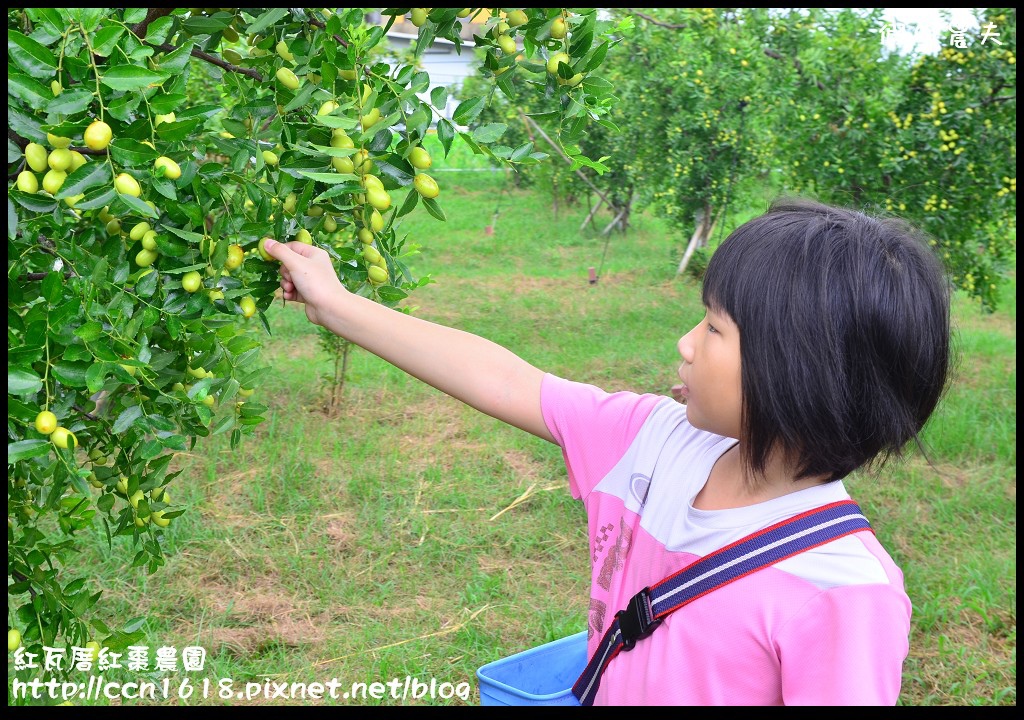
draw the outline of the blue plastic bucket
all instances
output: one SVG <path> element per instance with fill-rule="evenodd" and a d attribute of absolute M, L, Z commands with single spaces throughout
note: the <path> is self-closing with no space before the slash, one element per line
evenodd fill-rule
<path fill-rule="evenodd" d="M 480 705 L 500 705 L 511 706 L 534 705 L 580 705 L 571 689 L 587 664 L 587 631 L 581 632 L 510 656 L 487 664 L 479 668 L 476 674 L 480 684 Z"/>

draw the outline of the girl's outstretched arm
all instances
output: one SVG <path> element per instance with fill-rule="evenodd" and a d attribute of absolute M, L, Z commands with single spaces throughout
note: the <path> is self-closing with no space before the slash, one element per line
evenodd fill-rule
<path fill-rule="evenodd" d="M 286 299 L 304 303 L 307 316 L 311 321 L 360 346 L 428 384 L 484 413 L 551 442 L 555 442 L 543 419 L 540 401 L 540 390 L 544 373 L 507 349 L 481 337 L 392 310 L 370 300 L 347 292 L 338 277 L 325 250 L 298 242 L 283 243 L 267 240 L 264 246 L 268 254 L 281 261 L 281 286 Z"/>

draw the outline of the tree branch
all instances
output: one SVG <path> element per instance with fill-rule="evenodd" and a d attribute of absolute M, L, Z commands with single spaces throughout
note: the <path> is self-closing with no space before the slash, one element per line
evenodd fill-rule
<path fill-rule="evenodd" d="M 325 24 L 322 22 L 314 18 L 309 18 L 308 23 L 320 29 L 325 29 Z M 348 48 L 349 43 L 342 38 L 338 35 L 334 33 L 333 38 L 343 47 Z"/>
<path fill-rule="evenodd" d="M 169 15 L 173 12 L 174 8 L 150 8 L 144 20 L 132 27 L 131 31 L 140 39 L 144 39 L 147 33 L 149 25 L 158 18 Z"/>
<path fill-rule="evenodd" d="M 627 8 L 626 11 L 643 19 L 652 24 L 670 29 L 684 29 L 689 26 L 686 24 L 679 24 L 663 22 L 651 17 L 632 8 Z"/>
<path fill-rule="evenodd" d="M 544 131 L 532 118 L 530 118 L 520 111 L 520 116 L 536 129 L 539 134 L 545 139 L 550 146 L 556 150 L 563 159 L 571 165 L 572 161 L 562 150 Z M 578 169 L 575 172 L 583 181 L 590 188 L 610 207 L 614 207 L 613 203 Z"/>
<path fill-rule="evenodd" d="M 766 56 L 778 60 L 783 60 L 786 58 L 776 51 L 766 48 L 763 51 Z M 797 72 L 801 79 L 804 79 L 804 72 L 802 64 L 797 58 L 793 58 L 792 61 Z M 826 87 L 818 80 L 814 80 L 818 90 L 825 91 Z"/>
<path fill-rule="evenodd" d="M 193 47 L 190 54 L 193 57 L 199 58 L 228 71 L 246 75 L 252 78 L 258 82 L 264 82 L 264 78 L 261 73 L 253 69 L 240 67 L 227 62 L 222 59 Z M 166 53 L 170 53 L 180 49 L 166 43 L 157 45 L 157 44 L 148 43 L 152 47 Z"/>

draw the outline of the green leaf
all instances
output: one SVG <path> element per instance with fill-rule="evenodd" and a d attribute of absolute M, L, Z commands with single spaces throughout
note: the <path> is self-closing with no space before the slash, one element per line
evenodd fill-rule
<path fill-rule="evenodd" d="M 352 174 L 336 173 L 332 173 L 312 172 L 299 169 L 298 174 L 318 182 L 322 182 L 326 184 L 336 184 L 346 182 L 350 182 L 353 178 Z"/>
<path fill-rule="evenodd" d="M 17 236 L 18 217 L 16 209 L 12 201 L 9 196 L 8 201 L 8 237 L 12 240 Z"/>
<path fill-rule="evenodd" d="M 161 44 L 165 42 L 174 22 L 174 17 L 169 15 L 155 19 L 147 28 L 146 41 L 155 44 Z"/>
<path fill-rule="evenodd" d="M 414 188 L 410 188 L 410 191 L 402 205 L 395 214 L 395 219 L 402 217 L 412 211 L 415 207 L 420 196 L 418 192 Z"/>
<path fill-rule="evenodd" d="M 53 53 L 37 41 L 30 38 L 15 30 L 8 29 L 8 37 L 9 57 L 13 59 L 21 68 L 31 76 L 37 78 L 52 78 L 56 72 L 57 60 Z"/>
<path fill-rule="evenodd" d="M 115 90 L 124 91 L 138 90 L 154 84 L 158 85 L 169 79 L 169 73 L 157 72 L 134 65 L 120 65 L 109 69 L 101 75 L 100 80 L 103 84 Z"/>
<path fill-rule="evenodd" d="M 445 214 L 439 203 L 434 199 L 423 197 L 422 201 L 425 207 L 430 214 L 437 219 L 444 222 L 447 219 Z"/>
<path fill-rule="evenodd" d="M 599 77 L 587 77 L 581 82 L 585 90 L 595 96 L 601 96 L 609 94 L 614 90 L 614 85 L 609 81 Z"/>
<path fill-rule="evenodd" d="M 81 89 L 70 89 L 64 91 L 57 97 L 48 100 L 47 107 L 48 112 L 67 115 L 72 115 L 81 112 L 89 107 L 93 103 L 94 96 L 92 91 Z"/>
<path fill-rule="evenodd" d="M 92 42 L 93 52 L 101 56 L 106 57 L 110 55 L 124 31 L 123 26 L 117 25 L 111 25 L 103 28 L 97 32 Z"/>
<path fill-rule="evenodd" d="M 446 87 L 442 86 L 438 86 L 433 89 L 430 94 L 431 102 L 434 106 L 440 110 L 444 109 L 446 105 L 448 96 L 448 91 Z"/>
<path fill-rule="evenodd" d="M 164 229 L 176 235 L 189 243 L 198 244 L 203 240 L 203 235 L 191 231 L 183 230 L 170 226 L 165 225 Z"/>
<path fill-rule="evenodd" d="M 117 193 L 118 199 L 126 204 L 135 213 L 148 218 L 156 218 L 160 215 L 143 201 L 136 197 L 120 193 Z"/>
<path fill-rule="evenodd" d="M 248 26 L 246 30 L 247 34 L 251 35 L 260 33 L 288 15 L 289 10 L 284 8 L 276 8 L 268 11 L 259 16 L 253 23 Z"/>
<path fill-rule="evenodd" d="M 438 120 L 437 125 L 437 135 L 444 148 L 446 158 L 450 151 L 452 143 L 456 134 L 454 126 L 444 118 Z"/>
<path fill-rule="evenodd" d="M 88 162 L 69 175 L 60 189 L 56 197 L 60 199 L 77 195 L 97 186 L 102 185 L 109 186 L 112 182 L 110 167 L 107 163 L 101 160 Z"/>
<path fill-rule="evenodd" d="M 43 296 L 50 305 L 55 305 L 62 295 L 64 280 L 62 272 L 57 271 L 47 273 L 41 284 L 41 291 Z"/>
<path fill-rule="evenodd" d="M 482 143 L 493 143 L 501 137 L 507 129 L 507 125 L 503 123 L 491 123 L 477 128 L 472 133 L 475 140 Z"/>
<path fill-rule="evenodd" d="M 110 367 L 107 363 L 101 362 L 93 362 L 90 366 L 86 374 L 86 378 L 87 388 L 90 393 L 95 393 L 101 390 L 106 380 Z"/>
<path fill-rule="evenodd" d="M 70 387 L 79 387 L 83 388 L 87 387 L 86 375 L 91 363 L 77 362 L 73 363 L 69 362 L 61 361 L 53 365 L 52 369 L 54 377 L 64 385 Z"/>
<path fill-rule="evenodd" d="M 158 155 L 157 151 L 149 146 L 128 138 L 117 138 L 110 143 L 108 149 L 114 159 L 119 165 L 130 166 L 146 165 L 154 161 Z"/>
<path fill-rule="evenodd" d="M 142 416 L 142 407 L 138 405 L 134 405 L 125 409 L 118 417 L 115 421 L 112 428 L 113 433 L 118 434 L 122 433 L 128 429 L 136 420 Z"/>
<path fill-rule="evenodd" d="M 20 73 L 10 73 L 8 79 L 8 94 L 23 100 L 31 108 L 42 108 L 53 98 L 52 93 L 39 82 L 28 76 Z"/>
<path fill-rule="evenodd" d="M 458 107 L 453 114 L 453 120 L 456 124 L 463 125 L 468 125 L 476 119 L 485 107 L 485 100 L 482 96 L 465 100 Z"/>
<path fill-rule="evenodd" d="M 514 150 L 508 159 L 513 162 L 519 162 L 529 157 L 533 150 L 534 146 L 533 142 L 527 142 Z"/>
<path fill-rule="evenodd" d="M 103 189 L 97 188 L 94 192 L 86 193 L 86 197 L 75 204 L 76 209 L 83 210 L 90 210 L 105 207 L 116 197 L 117 192 L 111 187 Z"/>
<path fill-rule="evenodd" d="M 149 101 L 149 106 L 152 112 L 160 114 L 165 114 L 175 110 L 183 105 L 187 101 L 187 96 L 181 93 L 175 93 L 173 94 L 167 94 L 156 96 Z"/>
<path fill-rule="evenodd" d="M 49 441 L 40 439 L 27 439 L 8 444 L 8 459 L 7 461 L 9 465 L 25 459 L 45 455 L 50 452 L 51 444 Z"/>
<path fill-rule="evenodd" d="M 8 393 L 15 395 L 29 395 L 38 392 L 42 387 L 42 380 L 37 373 L 29 369 L 21 368 L 9 368 L 8 375 Z"/>
<path fill-rule="evenodd" d="M 181 72 L 188 63 L 190 59 L 193 46 L 192 41 L 186 41 L 179 48 L 163 57 L 159 62 L 159 66 L 162 70 L 174 73 Z"/>

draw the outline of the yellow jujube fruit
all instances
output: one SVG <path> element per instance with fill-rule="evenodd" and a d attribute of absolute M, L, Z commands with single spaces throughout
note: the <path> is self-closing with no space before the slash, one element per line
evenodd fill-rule
<path fill-rule="evenodd" d="M 183 288 L 186 292 L 191 293 L 198 291 L 202 284 L 202 277 L 198 271 L 190 271 L 183 276 L 181 282 Z"/>
<path fill-rule="evenodd" d="M 51 91 L 55 98 L 62 93 L 63 88 L 60 82 L 56 80 L 52 80 L 50 85 Z"/>
<path fill-rule="evenodd" d="M 294 62 L 294 57 L 285 41 L 281 40 L 275 46 L 276 51 L 281 58 L 289 62 Z"/>
<path fill-rule="evenodd" d="M 324 230 L 328 232 L 333 232 L 337 230 L 337 223 L 334 218 L 328 215 L 324 220 L 323 223 Z"/>
<path fill-rule="evenodd" d="M 354 148 L 354 141 L 342 130 L 338 129 L 332 134 L 332 138 L 330 143 L 333 148 Z"/>
<path fill-rule="evenodd" d="M 300 81 L 293 71 L 287 68 L 283 67 L 277 70 L 276 76 L 278 80 L 282 85 L 291 90 L 297 90 L 300 84 Z"/>
<path fill-rule="evenodd" d="M 110 235 L 118 235 L 121 231 L 121 224 L 119 220 L 115 218 L 111 220 L 106 224 L 105 228 L 106 232 Z"/>
<path fill-rule="evenodd" d="M 143 221 L 134 226 L 129 233 L 129 238 L 133 241 L 138 241 L 142 239 L 145 234 L 151 231 L 151 225 L 147 222 Z"/>
<path fill-rule="evenodd" d="M 25 149 L 25 157 L 28 165 L 34 172 L 44 172 L 48 170 L 49 166 L 47 161 L 48 155 L 47 150 L 42 145 L 35 143 L 29 143 Z"/>
<path fill-rule="evenodd" d="M 65 428 L 58 425 L 50 435 L 51 441 L 57 446 L 64 449 L 77 447 L 77 440 L 73 433 L 72 433 Z"/>
<path fill-rule="evenodd" d="M 168 123 L 172 123 L 176 121 L 176 117 L 174 112 L 164 114 L 159 114 L 155 116 L 154 121 L 154 128 L 164 122 Z"/>
<path fill-rule="evenodd" d="M 389 194 L 381 188 L 373 187 L 369 187 L 366 194 L 368 202 L 377 210 L 382 211 L 387 210 L 391 205 L 391 198 Z"/>
<path fill-rule="evenodd" d="M 127 173 L 122 172 L 115 178 L 114 183 L 115 188 L 119 193 L 136 197 L 141 196 L 141 188 L 138 182 L 134 177 Z"/>
<path fill-rule="evenodd" d="M 296 233 L 295 240 L 305 244 L 312 244 L 312 237 L 308 230 L 302 228 Z"/>
<path fill-rule="evenodd" d="M 71 152 L 65 148 L 59 148 L 52 151 L 49 155 L 47 159 L 48 164 L 51 169 L 65 172 L 70 168 L 72 160 Z"/>
<path fill-rule="evenodd" d="M 410 17 L 411 23 L 416 27 L 420 27 L 425 24 L 427 17 L 427 8 L 414 8 L 411 10 Z"/>
<path fill-rule="evenodd" d="M 26 170 L 19 173 L 16 183 L 18 189 L 23 192 L 31 194 L 38 192 L 39 188 L 39 182 L 35 175 L 30 171 Z"/>
<path fill-rule="evenodd" d="M 338 73 L 341 78 L 345 80 L 352 81 L 356 79 L 357 75 L 357 71 L 354 69 L 339 69 Z"/>
<path fill-rule="evenodd" d="M 157 250 L 157 245 L 156 240 L 157 234 L 155 230 L 150 230 L 143 235 L 141 242 L 142 247 L 147 250 Z"/>
<path fill-rule="evenodd" d="M 379 108 L 373 108 L 360 118 L 360 123 L 363 129 L 365 130 L 369 128 L 379 120 L 381 115 Z"/>
<path fill-rule="evenodd" d="M 365 245 L 363 249 L 363 256 L 368 264 L 376 264 L 382 257 L 378 251 L 371 245 Z"/>
<path fill-rule="evenodd" d="M 162 166 L 164 169 L 164 177 L 171 180 L 175 180 L 181 177 L 181 170 L 179 165 L 171 159 L 165 156 L 160 156 L 154 162 L 154 166 L 158 171 Z"/>
<path fill-rule="evenodd" d="M 557 74 L 558 70 L 558 64 L 563 63 L 570 64 L 571 60 L 570 56 L 564 52 L 558 52 L 551 56 L 548 61 L 546 66 L 547 70 L 550 74 Z"/>
<path fill-rule="evenodd" d="M 410 164 L 415 168 L 420 169 L 426 169 L 432 166 L 432 160 L 428 152 L 420 146 L 413 148 L 409 155 Z"/>
<path fill-rule="evenodd" d="M 425 198 L 431 199 L 436 198 L 439 194 L 439 188 L 435 180 L 427 174 L 421 173 L 415 176 L 414 181 L 414 186 L 418 193 Z"/>
<path fill-rule="evenodd" d="M 288 194 L 282 206 L 286 213 L 294 213 L 296 207 L 297 199 L 297 195 L 293 192 Z"/>
<path fill-rule="evenodd" d="M 352 159 L 348 157 L 334 157 L 331 161 L 334 168 L 337 172 L 350 174 L 354 172 L 354 167 Z"/>
<path fill-rule="evenodd" d="M 84 142 L 90 149 L 99 151 L 107 148 L 112 138 L 112 130 L 108 124 L 100 120 L 96 120 L 86 128 L 84 135 Z"/>
<path fill-rule="evenodd" d="M 227 256 L 225 263 L 225 268 L 232 270 L 236 269 L 242 265 L 244 260 L 244 250 L 238 244 L 233 244 L 228 247 Z"/>
<path fill-rule="evenodd" d="M 387 282 L 389 276 L 387 271 L 375 265 L 370 265 L 367 270 L 369 279 L 372 284 L 382 284 Z"/>
<path fill-rule="evenodd" d="M 273 152 L 269 150 L 265 150 L 261 152 L 265 163 L 270 166 L 275 166 L 278 164 L 279 160 L 278 156 Z"/>
<path fill-rule="evenodd" d="M 380 212 L 374 209 L 370 217 L 370 222 L 369 226 L 372 231 L 377 232 L 381 232 L 385 225 L 384 220 Z"/>
<path fill-rule="evenodd" d="M 168 527 L 171 521 L 170 518 L 164 517 L 164 511 L 154 511 L 151 516 L 151 518 L 154 524 L 160 527 Z"/>
<path fill-rule="evenodd" d="M 277 259 L 268 252 L 266 251 L 265 246 L 266 240 L 269 238 L 262 238 L 258 244 L 258 251 L 260 255 L 264 260 L 269 261 L 277 261 Z"/>
<path fill-rule="evenodd" d="M 58 192 L 66 179 L 68 173 L 50 169 L 44 176 L 42 182 L 42 188 L 47 192 L 54 195 Z"/>
<path fill-rule="evenodd" d="M 51 146 L 56 149 L 65 149 L 69 147 L 72 141 L 71 138 L 57 136 L 51 133 L 47 133 L 47 140 Z"/>
<path fill-rule="evenodd" d="M 504 34 L 498 37 L 497 41 L 499 46 L 505 54 L 514 54 L 517 50 L 517 46 L 515 41 L 511 36 Z"/>
<path fill-rule="evenodd" d="M 556 18 L 552 23 L 550 29 L 550 36 L 555 39 L 563 39 L 566 35 L 567 29 L 565 21 L 561 18 Z"/>
<path fill-rule="evenodd" d="M 154 250 L 146 249 L 144 248 L 138 252 L 135 259 L 137 264 L 141 267 L 148 267 L 152 265 L 159 256 L 159 254 Z"/>
<path fill-rule="evenodd" d="M 360 242 L 367 245 L 373 242 L 374 238 L 373 233 L 368 229 L 364 227 L 359 230 L 357 235 Z"/>
<path fill-rule="evenodd" d="M 318 116 L 328 115 L 330 114 L 339 107 L 338 103 L 330 100 L 323 103 L 317 112 Z"/>
<path fill-rule="evenodd" d="M 71 151 L 71 163 L 69 171 L 73 172 L 79 168 L 83 165 L 87 163 L 86 159 L 80 152 L 76 151 Z"/>
<path fill-rule="evenodd" d="M 366 174 L 361 178 L 361 182 L 364 188 L 368 189 L 373 188 L 384 190 L 383 184 L 377 176 L 370 174 Z"/>
<path fill-rule="evenodd" d="M 251 318 L 256 313 L 256 306 L 253 298 L 246 296 L 241 299 L 240 304 L 244 318 Z"/>
<path fill-rule="evenodd" d="M 34 422 L 35 429 L 42 434 L 49 435 L 53 433 L 58 426 L 58 421 L 56 416 L 52 411 L 44 410 L 38 414 Z"/>

